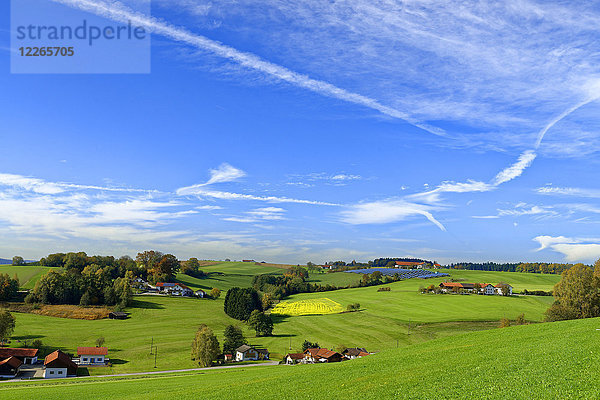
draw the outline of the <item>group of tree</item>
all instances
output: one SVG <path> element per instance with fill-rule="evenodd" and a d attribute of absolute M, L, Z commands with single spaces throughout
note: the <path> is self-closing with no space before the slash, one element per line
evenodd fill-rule
<path fill-rule="evenodd" d="M 189 260 L 181 263 L 180 272 L 193 277 L 202 279 L 207 277 L 208 275 L 201 270 L 200 269 L 200 264 L 197 258 L 190 258 Z"/>
<path fill-rule="evenodd" d="M 392 268 L 396 266 L 396 261 L 413 262 L 417 262 L 424 263 L 432 268 L 436 261 L 431 261 L 415 258 L 379 258 L 365 263 L 357 262 L 353 260 L 350 264 L 342 261 L 328 262 L 325 264 L 333 268 L 329 271 L 331 272 L 344 271 L 356 269 L 367 268 Z"/>
<path fill-rule="evenodd" d="M 489 271 L 516 272 L 538 273 L 557 274 L 561 274 L 566 270 L 574 266 L 573 264 L 563 263 L 526 263 L 522 262 L 518 263 L 500 263 L 490 262 L 478 263 L 467 262 L 463 263 L 458 263 L 450 264 L 447 268 L 454 269 Z"/>
<path fill-rule="evenodd" d="M 253 310 L 248 320 L 248 324 L 251 328 L 255 330 L 257 336 L 272 336 L 273 326 L 274 326 L 271 317 L 263 312 L 257 310 Z"/>
<path fill-rule="evenodd" d="M 263 311 L 261 298 L 256 290 L 252 288 L 243 288 L 235 287 L 228 290 L 225 297 L 224 308 L 225 313 L 231 317 L 239 320 L 246 321 L 250 318 L 251 313 L 255 310 Z"/>
<path fill-rule="evenodd" d="M 220 354 L 234 354 L 236 349 L 241 346 L 248 343 L 244 336 L 241 328 L 233 325 L 228 325 L 224 331 L 224 339 L 222 352 L 221 353 L 219 342 L 213 331 L 203 323 L 196 332 L 192 345 L 192 350 L 191 359 L 197 362 L 201 367 L 209 367 L 222 356 Z"/>
<path fill-rule="evenodd" d="M 546 320 L 552 321 L 596 317 L 600 316 L 600 260 L 597 260 L 593 268 L 583 264 L 576 264 L 562 273 L 561 279 L 554 287 L 553 293 L 555 301 L 546 312 Z"/>
<path fill-rule="evenodd" d="M 26 263 L 22 256 L 14 256 L 12 259 L 12 265 L 15 266 L 22 266 L 26 265 Z"/>
<path fill-rule="evenodd" d="M 302 352 L 305 352 L 307 349 L 312 348 L 320 348 L 319 344 L 316 342 L 311 342 L 305 339 L 302 345 Z"/>

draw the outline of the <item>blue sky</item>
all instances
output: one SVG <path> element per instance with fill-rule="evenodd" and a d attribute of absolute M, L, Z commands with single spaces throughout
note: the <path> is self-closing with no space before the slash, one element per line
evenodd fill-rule
<path fill-rule="evenodd" d="M 600 257 L 599 115 L 600 80 L 599 3 L 509 1 L 448 3 L 443 2 L 345 1 L 326 2 L 153 0 L 152 15 L 137 15 L 152 34 L 151 74 L 10 74 L 10 5 L 2 3 L 0 34 L 1 141 L 0 176 L 0 257 L 38 258 L 50 252 L 84 250 L 91 254 L 131 254 L 150 248 L 173 253 L 180 257 L 254 259 L 294 263 L 361 260 L 390 256 L 417 256 L 445 263 L 457 261 L 592 261 Z M 131 17 L 139 0 L 106 4 L 100 0 L 59 0 L 57 5 L 117 21 Z"/>

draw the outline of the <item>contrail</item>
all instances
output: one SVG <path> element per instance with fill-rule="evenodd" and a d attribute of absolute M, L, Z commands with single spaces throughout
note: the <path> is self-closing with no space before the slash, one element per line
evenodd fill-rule
<path fill-rule="evenodd" d="M 600 96 L 592 96 L 568 109 L 554 119 L 549 123 L 539 132 L 537 142 L 536 140 L 535 149 L 538 149 L 545 135 L 554 125 L 562 120 L 575 111 L 584 106 L 596 100 L 600 99 Z"/>
<path fill-rule="evenodd" d="M 158 19 L 135 11 L 116 1 L 104 2 L 89 0 L 52 0 L 52 1 L 85 11 L 119 22 L 126 23 L 130 21 L 135 25 L 144 27 L 149 31 L 204 50 L 209 51 L 218 56 L 235 62 L 242 66 L 262 72 L 294 85 L 314 92 L 323 95 L 370 108 L 388 116 L 403 120 L 421 129 L 438 136 L 448 136 L 443 129 L 428 125 L 416 120 L 406 113 L 380 103 L 376 100 L 338 87 L 327 82 L 310 78 L 306 75 L 298 73 L 280 65 L 265 60 L 253 54 L 244 52 L 179 27 L 174 26 Z"/>

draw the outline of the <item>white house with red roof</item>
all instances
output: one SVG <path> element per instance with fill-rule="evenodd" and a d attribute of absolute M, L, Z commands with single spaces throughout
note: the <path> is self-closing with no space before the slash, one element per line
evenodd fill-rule
<path fill-rule="evenodd" d="M 74 359 L 75 362 L 80 365 L 105 365 L 108 359 L 107 357 L 108 351 L 107 347 L 78 347 L 77 349 L 78 359 Z"/>
<path fill-rule="evenodd" d="M 159 282 L 155 285 L 159 293 L 168 294 L 178 296 L 194 296 L 194 291 L 185 285 L 181 283 L 167 283 Z"/>

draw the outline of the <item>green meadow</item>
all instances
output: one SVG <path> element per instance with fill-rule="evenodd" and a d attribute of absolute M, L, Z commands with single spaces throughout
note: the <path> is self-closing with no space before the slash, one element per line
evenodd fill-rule
<path fill-rule="evenodd" d="M 414 279 L 390 284 L 390 292 L 377 292 L 378 287 L 356 288 L 325 292 L 293 295 L 285 301 L 311 301 L 325 297 L 346 307 L 350 303 L 360 303 L 361 311 L 327 315 L 287 316 L 273 316 L 275 324 L 274 337 L 257 337 L 244 324 L 225 315 L 223 311 L 224 294 L 217 300 L 138 295 L 128 311 L 132 314 L 128 320 L 86 320 L 64 319 L 16 312 L 17 323 L 12 345 L 18 345 L 18 340 L 39 338 L 46 346 L 74 353 L 78 346 L 93 346 L 96 338 L 101 336 L 105 338 L 113 364 L 111 368 L 89 368 L 90 375 L 154 370 L 154 355 L 149 354 L 151 343 L 158 347 L 157 370 L 181 369 L 196 367 L 190 359 L 190 344 L 199 325 L 204 323 L 213 329 L 221 342 L 224 328 L 229 324 L 241 325 L 251 344 L 269 348 L 273 358 L 280 358 L 290 351 L 298 351 L 305 338 L 329 348 L 341 345 L 366 347 L 369 351 L 379 351 L 416 344 L 447 336 L 494 328 L 502 317 L 514 319 L 523 312 L 527 320 L 537 322 L 543 320 L 543 313 L 552 301 L 552 297 L 522 296 L 505 297 L 495 296 L 419 294 L 418 289 L 421 285 L 437 284 L 443 280 L 438 278 L 429 280 Z M 178 275 L 179 279 L 193 288 L 209 289 L 215 287 L 225 290 L 233 286 L 249 286 L 255 269 L 261 273 L 283 273 L 281 268 L 243 263 L 226 263 L 202 268 L 211 275 L 204 280 Z M 560 276 L 469 271 L 451 271 L 453 278 L 495 283 L 505 281 L 517 288 L 541 288 L 549 290 Z M 346 273 L 317 274 L 333 281 L 361 275 Z"/>
<path fill-rule="evenodd" d="M 52 400 L 80 397 L 84 391 L 87 399 L 161 399 L 166 398 L 193 399 L 223 398 L 232 399 L 295 399 L 300 398 L 323 399 L 386 399 L 390 398 L 451 399 L 481 398 L 492 399 L 588 399 L 597 398 L 600 391 L 600 382 L 596 378 L 600 363 L 599 319 L 592 319 L 517 326 L 451 336 L 395 349 L 389 349 L 364 358 L 341 363 L 306 365 L 253 367 L 144 376 L 74 379 L 0 384 L 0 398 L 41 398 Z"/>
<path fill-rule="evenodd" d="M 12 278 L 15 274 L 18 276 L 21 288 L 26 289 L 32 289 L 35 285 L 35 284 L 41 277 L 43 275 L 52 269 L 52 268 L 40 266 L 22 266 L 2 265 L 0 268 L 0 273 L 8 274 Z"/>

